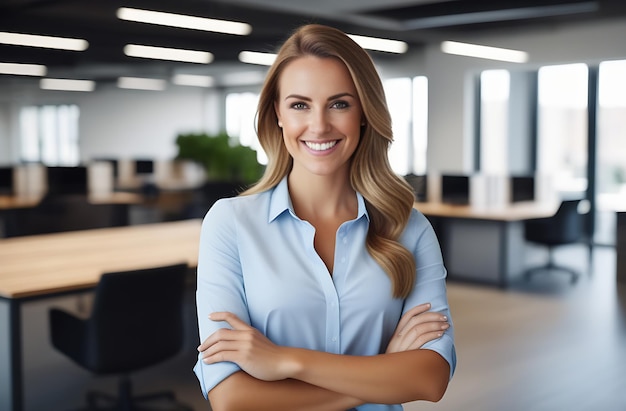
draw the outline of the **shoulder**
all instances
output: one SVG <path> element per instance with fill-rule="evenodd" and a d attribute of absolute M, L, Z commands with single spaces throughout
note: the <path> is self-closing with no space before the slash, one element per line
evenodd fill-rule
<path fill-rule="evenodd" d="M 203 226 L 221 226 L 239 222 L 245 223 L 252 218 L 257 220 L 262 216 L 267 217 L 267 212 L 269 204 L 270 196 L 269 192 L 262 192 L 262 193 L 225 198 L 220 199 L 213 204 L 204 217 Z"/>
<path fill-rule="evenodd" d="M 433 228 L 430 222 L 423 213 L 416 209 L 412 208 L 409 219 L 401 237 L 401 242 L 410 250 L 414 250 L 419 242 L 424 241 L 431 241 L 434 239 L 435 235 Z"/>

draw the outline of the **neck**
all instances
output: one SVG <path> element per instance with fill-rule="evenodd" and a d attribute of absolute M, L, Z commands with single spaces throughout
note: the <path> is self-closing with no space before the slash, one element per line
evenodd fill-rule
<path fill-rule="evenodd" d="M 337 176 L 317 176 L 307 175 L 305 178 L 292 171 L 288 178 L 290 197 L 296 213 L 302 219 L 316 218 L 335 217 L 339 215 L 349 215 L 356 216 L 358 206 L 355 192 L 351 186 L 347 175 L 343 178 L 337 178 Z"/>

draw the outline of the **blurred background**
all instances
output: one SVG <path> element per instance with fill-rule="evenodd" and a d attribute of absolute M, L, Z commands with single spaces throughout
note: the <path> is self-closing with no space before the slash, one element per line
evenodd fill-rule
<path fill-rule="evenodd" d="M 622 0 L 520 0 L 501 2 L 490 0 L 352 0 L 348 1 L 212 0 L 148 1 L 0 0 L 0 238 L 0 242 L 40 233 L 199 219 L 216 199 L 235 194 L 253 181 L 265 165 L 265 155 L 257 144 L 254 121 L 259 90 L 276 48 L 302 23 L 323 23 L 342 29 L 369 51 L 384 82 L 395 140 L 388 156 L 395 171 L 414 184 L 418 208 L 430 218 L 439 236 L 450 276 L 450 300 L 457 332 L 459 366 L 446 397 L 440 404 L 407 404 L 406 410 L 551 410 L 626 409 L 626 344 L 624 314 L 624 217 L 626 198 L 626 5 Z M 114 380 L 93 376 L 61 357 L 47 342 L 46 310 L 55 300 L 24 303 L 24 410 L 78 408 L 87 386 L 114 386 Z M 197 341 L 192 298 L 188 299 L 187 347 L 178 358 L 140 374 L 137 387 L 148 391 L 156 385 L 174 386 L 180 398 L 199 409 L 207 409 L 191 370 Z M 546 251 L 553 240 L 530 238 L 527 221 L 552 216 L 564 201 L 579 201 L 580 233 L 553 252 Z M 550 268 L 539 275 L 525 275 L 527 270 L 551 258 L 575 272 L 571 276 Z M 63 196 L 63 210 L 53 225 L 39 217 L 60 209 L 41 200 Z M 76 296 L 63 296 L 61 304 L 74 305 Z M 77 196 L 92 199 L 76 207 Z M 61 381 L 50 381 L 52 375 L 68 376 Z"/>

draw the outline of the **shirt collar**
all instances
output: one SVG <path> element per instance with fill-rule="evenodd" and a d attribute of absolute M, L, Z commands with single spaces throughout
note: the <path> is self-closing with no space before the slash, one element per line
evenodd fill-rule
<path fill-rule="evenodd" d="M 290 199 L 288 188 L 287 176 L 285 176 L 278 185 L 273 188 L 270 193 L 270 205 L 269 209 L 268 222 L 271 222 L 287 210 L 295 217 L 296 215 Z M 363 196 L 357 192 L 358 209 L 356 218 L 357 220 L 364 216 L 369 220 L 369 216 L 365 204 Z"/>

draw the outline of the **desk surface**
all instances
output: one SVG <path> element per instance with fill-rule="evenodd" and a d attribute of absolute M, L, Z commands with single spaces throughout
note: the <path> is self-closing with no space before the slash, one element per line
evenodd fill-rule
<path fill-rule="evenodd" d="M 102 273 L 107 272 L 134 269 L 185 262 L 191 267 L 197 264 L 201 219 L 90 230 L 0 239 L 0 296 L 6 298 L 19 298 L 92 287 L 96 285 Z"/>
<path fill-rule="evenodd" d="M 98 194 L 90 194 L 88 197 L 88 201 L 93 204 L 131 204 L 140 203 L 143 198 L 139 195 L 134 193 L 120 192 L 112 192 L 114 193 Z M 8 210 L 22 208 L 32 208 L 39 204 L 43 196 L 39 194 L 34 194 L 32 195 L 0 195 L 0 210 Z"/>
<path fill-rule="evenodd" d="M 416 202 L 413 206 L 427 216 L 456 218 L 477 219 L 499 221 L 517 221 L 548 217 L 554 215 L 558 207 L 558 203 L 548 203 L 526 202 L 498 207 L 480 207 L 468 205 L 455 205 L 443 203 L 427 202 Z"/>

